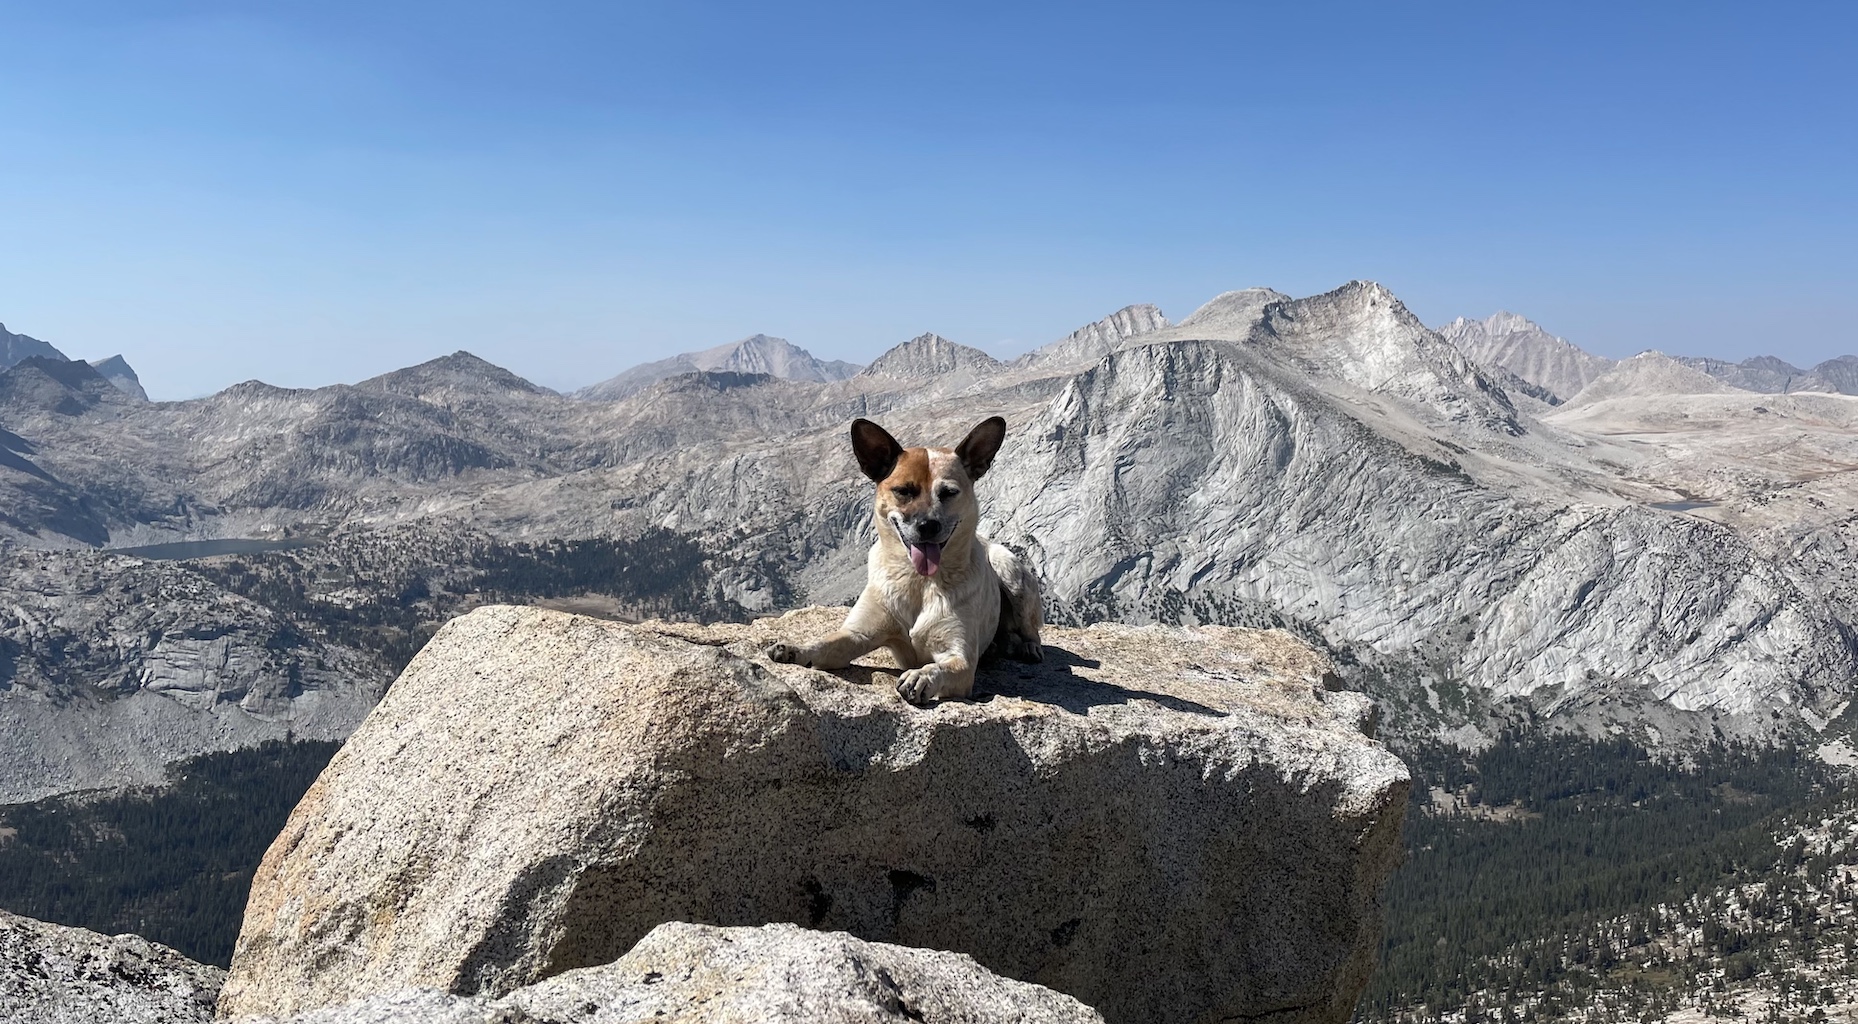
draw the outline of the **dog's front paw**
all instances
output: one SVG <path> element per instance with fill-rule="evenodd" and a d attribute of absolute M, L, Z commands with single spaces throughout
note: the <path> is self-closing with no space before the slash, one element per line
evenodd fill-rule
<path fill-rule="evenodd" d="M 805 664 L 805 652 L 801 649 L 785 642 L 777 642 L 768 646 L 764 652 L 771 661 L 783 664 Z"/>
<path fill-rule="evenodd" d="M 936 701 L 947 701 L 968 695 L 969 686 L 962 686 L 961 677 L 948 672 L 948 666 L 931 664 L 915 669 L 911 669 L 897 680 L 897 695 L 922 709 Z"/>
<path fill-rule="evenodd" d="M 938 673 L 932 668 L 918 668 L 905 671 L 900 678 L 897 688 L 898 693 L 909 703 L 919 706 L 926 706 L 939 696 L 939 682 Z"/>

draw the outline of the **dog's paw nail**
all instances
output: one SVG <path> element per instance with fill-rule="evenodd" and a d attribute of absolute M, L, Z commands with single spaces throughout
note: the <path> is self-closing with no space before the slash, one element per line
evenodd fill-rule
<path fill-rule="evenodd" d="M 784 643 L 774 643 L 765 649 L 766 656 L 773 662 L 787 664 L 794 664 L 799 658 L 799 651 L 791 645 Z"/>

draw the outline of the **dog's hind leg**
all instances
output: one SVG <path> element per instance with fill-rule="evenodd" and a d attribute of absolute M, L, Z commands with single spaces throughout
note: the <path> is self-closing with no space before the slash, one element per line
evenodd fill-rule
<path fill-rule="evenodd" d="M 1026 662 L 1039 662 L 1043 660 L 1041 637 L 1043 610 L 1040 582 L 1027 560 L 1002 544 L 990 542 L 988 546 L 989 561 L 1000 581 L 1001 599 L 1000 619 L 990 653 L 998 656 Z"/>
<path fill-rule="evenodd" d="M 778 641 L 766 648 L 767 657 L 778 663 L 798 664 L 817 669 L 832 670 L 843 668 L 859 657 L 892 640 L 900 632 L 879 601 L 868 588 L 853 608 L 840 628 L 810 645 L 794 645 Z"/>

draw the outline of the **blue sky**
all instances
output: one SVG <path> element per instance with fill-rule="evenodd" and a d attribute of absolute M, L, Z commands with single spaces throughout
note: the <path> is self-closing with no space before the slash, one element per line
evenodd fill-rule
<path fill-rule="evenodd" d="M 1010 356 L 1132 302 L 1155 302 L 1176 319 L 1218 291 L 1260 284 L 1307 295 L 1358 277 L 1382 281 L 1429 323 L 1510 308 L 1595 351 L 1620 356 L 1646 348 L 1737 358 L 1766 351 L 1806 365 L 1858 346 L 1858 7 L 1846 4 L 792 4 L 0 3 L 0 321 L 84 358 L 124 352 L 157 398 L 190 397 L 251 377 L 299 387 L 356 379 L 464 347 L 554 388 L 587 384 L 641 361 L 766 331 L 830 357 L 862 361 L 924 329 Z"/>

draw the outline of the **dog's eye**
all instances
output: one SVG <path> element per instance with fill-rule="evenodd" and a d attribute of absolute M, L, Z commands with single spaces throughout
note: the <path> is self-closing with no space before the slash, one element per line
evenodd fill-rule
<path fill-rule="evenodd" d="M 944 502 L 952 501 L 959 496 L 960 492 L 957 488 L 949 487 L 943 487 L 938 490 L 937 495 L 940 500 Z"/>
<path fill-rule="evenodd" d="M 913 500 L 919 495 L 920 491 L 916 486 L 910 485 L 892 487 L 893 493 L 898 499 L 906 502 Z"/>

